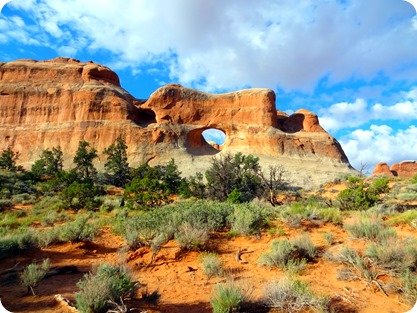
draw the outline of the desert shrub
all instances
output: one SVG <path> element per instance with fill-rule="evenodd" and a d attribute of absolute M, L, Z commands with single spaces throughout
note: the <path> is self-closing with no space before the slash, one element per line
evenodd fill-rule
<path fill-rule="evenodd" d="M 405 185 L 405 189 L 409 192 L 417 192 L 417 182 L 406 186 Z"/>
<path fill-rule="evenodd" d="M 417 246 L 415 241 L 409 240 L 404 240 L 392 239 L 390 240 L 379 243 L 380 244 L 373 243 L 367 248 L 365 254 L 372 259 L 381 267 L 387 270 L 397 273 L 404 272 L 405 270 L 412 269 L 417 265 Z"/>
<path fill-rule="evenodd" d="M 400 213 L 394 216 L 388 220 L 390 224 L 394 225 L 409 224 L 413 222 L 413 221 L 417 219 L 417 211 L 415 210 L 409 210 L 402 213 Z"/>
<path fill-rule="evenodd" d="M 339 224 L 342 222 L 342 218 L 341 213 L 339 208 L 331 207 L 327 207 L 327 205 L 319 199 L 310 196 L 307 200 L 301 201 L 293 202 L 281 212 L 281 216 L 285 221 L 289 225 L 297 227 L 300 225 L 303 220 L 322 220 L 326 222 L 330 222 L 335 224 Z"/>
<path fill-rule="evenodd" d="M 22 285 L 32 292 L 33 295 L 35 295 L 34 288 L 36 287 L 49 271 L 50 267 L 49 259 L 44 259 L 42 263 L 43 264 L 38 265 L 34 263 L 31 264 L 26 267 L 22 273 L 20 277 Z"/>
<path fill-rule="evenodd" d="M 176 241 L 182 249 L 197 250 L 204 247 L 209 237 L 208 234 L 208 228 L 202 225 L 198 225 L 192 224 L 188 222 L 184 222 L 184 223 L 180 225 L 177 231 L 174 236 Z"/>
<path fill-rule="evenodd" d="M 75 181 L 61 191 L 61 198 L 63 203 L 65 207 L 75 210 L 86 209 L 95 209 L 99 207 L 100 203 L 96 197 L 101 192 L 97 186 L 90 182 L 81 182 Z"/>
<path fill-rule="evenodd" d="M 83 279 L 78 282 L 79 291 L 75 294 L 76 306 L 81 313 L 94 313 L 103 312 L 109 307 L 109 300 L 116 303 L 131 292 L 132 292 L 136 284 L 131 278 L 129 274 L 125 268 L 120 266 L 113 266 L 106 264 L 102 264 L 92 273 L 86 274 Z"/>
<path fill-rule="evenodd" d="M 262 254 L 258 262 L 262 266 L 275 267 L 284 269 L 297 271 L 303 268 L 306 262 L 312 260 L 316 257 L 317 251 L 315 247 L 308 236 L 304 235 L 296 239 L 292 242 L 287 239 L 277 239 L 272 242 L 270 249 L 270 251 Z"/>
<path fill-rule="evenodd" d="M 325 298 L 319 298 L 311 291 L 307 283 L 301 281 L 296 279 L 292 279 L 287 277 L 284 277 L 276 281 L 269 283 L 264 290 L 264 300 L 267 306 L 272 308 L 276 308 L 284 312 L 297 312 L 309 310 L 319 311 L 321 312 L 326 311 L 328 300 Z"/>
<path fill-rule="evenodd" d="M 231 193 L 235 190 L 240 194 L 239 201 L 249 201 L 262 193 L 262 181 L 259 175 L 260 169 L 259 158 L 249 155 L 243 155 L 241 152 L 234 155 L 228 154 L 212 158 L 210 166 L 205 173 L 207 184 L 206 188 L 209 198 L 222 201 L 226 200 Z"/>
<path fill-rule="evenodd" d="M 375 215 L 365 216 L 361 218 L 358 222 L 344 226 L 354 238 L 365 238 L 373 241 L 380 242 L 384 240 L 388 240 L 388 239 L 396 237 L 396 232 L 394 228 L 387 226 Z"/>
<path fill-rule="evenodd" d="M 120 223 L 118 227 L 131 250 L 141 246 L 148 246 L 157 235 L 161 233 L 166 233 L 170 230 L 167 226 L 168 220 L 168 214 L 171 213 L 163 208 L 160 209 L 146 212 L 141 212 L 140 214 L 130 217 L 126 216 L 122 216 L 119 221 Z M 173 232 L 172 234 L 167 234 L 168 239 L 173 236 Z"/>
<path fill-rule="evenodd" d="M 59 226 L 58 231 L 60 241 L 66 242 L 68 241 L 73 242 L 77 242 L 87 240 L 92 240 L 97 233 L 98 229 L 98 225 L 93 222 L 89 222 L 90 214 L 85 216 L 81 216 L 77 217 L 74 221 L 65 224 L 61 226 Z"/>
<path fill-rule="evenodd" d="M 388 185 L 389 181 L 387 178 L 381 177 L 378 178 L 369 186 L 366 185 L 363 179 L 355 177 L 348 177 L 348 188 L 343 190 L 338 194 L 337 199 L 337 206 L 342 210 L 366 210 L 370 208 L 375 205 L 378 201 L 381 194 L 389 191 Z"/>
<path fill-rule="evenodd" d="M 401 193 L 397 195 L 397 199 L 405 201 L 413 201 L 417 200 L 417 192 L 409 192 L 405 193 Z"/>
<path fill-rule="evenodd" d="M 0 222 L 0 226 L 3 227 L 8 227 L 12 229 L 15 229 L 22 225 L 21 224 L 20 220 L 19 222 L 20 214 L 22 214 L 18 211 L 14 211 L 10 212 L 5 213 L 7 214 L 2 214 Z"/>
<path fill-rule="evenodd" d="M 195 225 L 204 225 L 210 230 L 216 231 L 221 229 L 229 225 L 229 217 L 234 211 L 235 207 L 245 206 L 245 204 L 236 204 L 224 203 L 216 201 L 198 200 L 200 201 L 188 201 L 180 203 L 175 205 L 176 213 L 176 219 L 183 221 L 187 221 Z"/>
<path fill-rule="evenodd" d="M 270 214 L 259 207 L 252 204 L 245 203 L 235 207 L 233 212 L 230 217 L 231 230 L 243 235 L 249 235 L 260 232 L 265 224 L 266 217 Z"/>
<path fill-rule="evenodd" d="M 310 219 L 315 213 L 315 207 L 306 204 L 301 202 L 293 202 L 293 203 L 282 211 L 281 216 L 286 222 L 286 223 L 290 225 L 297 226 L 301 223 L 302 220 L 306 219 Z"/>
<path fill-rule="evenodd" d="M 279 240 L 274 240 L 271 245 L 269 252 L 262 254 L 259 260 L 259 264 L 262 266 L 275 267 L 281 268 L 285 267 L 292 257 L 292 246 L 291 242 L 287 239 L 281 239 Z"/>
<path fill-rule="evenodd" d="M 0 199 L 0 212 L 4 210 L 6 210 L 12 208 L 14 205 L 15 204 L 11 201 L 6 199 Z"/>
<path fill-rule="evenodd" d="M 55 211 L 59 211 L 64 206 L 62 201 L 59 196 L 54 195 L 56 196 L 46 196 L 41 198 L 41 200 L 34 204 L 32 208 L 32 211 L 36 213 L 41 211 L 48 210 Z"/>
<path fill-rule="evenodd" d="M 229 283 L 220 284 L 216 285 L 212 293 L 212 298 L 210 302 L 213 309 L 213 313 L 227 313 L 236 312 L 243 303 L 246 297 L 245 293 L 240 286 L 233 282 L 227 282 Z"/>
<path fill-rule="evenodd" d="M 52 244 L 59 243 L 61 240 L 59 234 L 59 227 L 55 227 L 55 228 L 46 229 L 38 232 L 36 234 L 36 238 L 37 246 L 41 248 L 44 248 Z"/>
<path fill-rule="evenodd" d="M 330 207 L 328 208 L 324 208 L 318 209 L 317 214 L 319 218 L 320 219 L 326 222 L 329 222 L 338 225 L 342 224 L 342 214 L 339 208 L 334 207 Z"/>
<path fill-rule="evenodd" d="M 24 205 L 27 204 L 32 204 L 36 202 L 36 196 L 31 194 L 25 193 L 19 193 L 21 194 L 16 194 L 12 196 L 12 201 L 15 203 L 19 203 Z"/>
<path fill-rule="evenodd" d="M 334 243 L 334 235 L 332 234 L 333 233 L 327 232 L 323 234 L 323 237 L 328 244 L 331 245 Z"/>
<path fill-rule="evenodd" d="M 409 270 L 406 270 L 400 277 L 402 295 L 405 300 L 411 305 L 415 304 L 417 300 L 417 275 Z"/>
<path fill-rule="evenodd" d="M 105 196 L 100 198 L 100 202 L 102 203 L 99 209 L 100 209 L 101 212 L 109 212 L 119 207 L 123 200 L 119 197 L 111 197 Z"/>
<path fill-rule="evenodd" d="M 203 269 L 203 273 L 209 278 L 213 277 L 214 276 L 222 276 L 224 273 L 223 264 L 221 260 L 217 254 L 208 252 L 204 252 L 201 256 L 201 262 Z"/>
<path fill-rule="evenodd" d="M 26 228 L 22 228 L 17 230 L 11 232 L 11 231 L 7 232 L 4 236 L 0 237 L 0 259 L 6 257 L 15 253 L 20 250 L 25 250 L 30 249 L 36 247 L 36 238 L 32 232 Z"/>
<path fill-rule="evenodd" d="M 411 183 L 413 184 L 417 184 L 417 175 L 414 175 L 410 180 Z"/>
<path fill-rule="evenodd" d="M 50 211 L 46 213 L 45 214 L 41 220 L 40 222 L 42 226 L 52 226 L 58 219 L 58 213 L 55 211 Z"/>
<path fill-rule="evenodd" d="M 345 264 L 351 268 L 350 272 L 352 277 L 358 277 L 364 280 L 369 283 L 376 279 L 378 272 L 375 268 L 374 264 L 370 260 L 358 254 L 358 252 L 348 247 L 344 247 L 336 259 L 340 262 Z"/>
<path fill-rule="evenodd" d="M 378 178 L 374 179 L 370 186 L 368 187 L 367 191 L 375 195 L 378 195 L 389 192 L 390 188 L 389 187 L 389 179 L 386 177 L 376 177 Z"/>
<path fill-rule="evenodd" d="M 297 238 L 292 242 L 293 248 L 296 252 L 299 258 L 300 257 L 306 259 L 307 261 L 311 261 L 314 260 L 317 254 L 317 249 L 312 242 L 310 238 L 310 236 L 305 234 L 300 237 Z"/>

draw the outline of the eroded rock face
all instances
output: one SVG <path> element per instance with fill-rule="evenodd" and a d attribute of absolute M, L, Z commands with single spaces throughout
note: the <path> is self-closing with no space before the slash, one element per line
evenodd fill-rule
<path fill-rule="evenodd" d="M 0 64 L 0 150 L 10 146 L 21 154 L 20 160 L 27 168 L 36 160 L 43 149 L 60 146 L 64 152 L 66 165 L 70 165 L 80 140 L 85 140 L 98 150 L 100 157 L 97 166 L 103 166 L 105 159 L 102 153 L 120 134 L 127 143 L 130 165 L 136 166 L 149 161 L 153 164 L 165 163 L 173 157 L 184 174 L 188 175 L 206 169 L 212 156 L 218 153 L 250 153 L 259 157 L 263 166 L 274 164 L 282 165 L 295 172 L 299 181 L 315 181 L 310 176 L 318 177 L 318 183 L 342 172 L 350 171 L 350 165 L 339 143 L 322 128 L 316 115 L 306 110 L 300 110 L 289 116 L 276 110 L 275 93 L 268 89 L 250 89 L 218 95 L 209 94 L 186 88 L 176 84 L 169 84 L 155 91 L 147 101 L 139 101 L 121 88 L 117 74 L 108 68 L 92 62 L 83 63 L 73 59 L 59 58 L 47 61 L 21 60 Z M 226 135 L 226 140 L 219 151 L 217 146 L 206 142 L 201 133 L 210 128 L 222 130 Z"/>
<path fill-rule="evenodd" d="M 383 162 L 377 163 L 373 171 L 373 175 L 380 175 L 393 176 L 393 174 L 390 169 L 387 163 Z"/>
<path fill-rule="evenodd" d="M 412 177 L 416 175 L 417 175 L 417 162 L 413 160 L 409 160 L 407 161 L 403 161 L 397 164 L 393 164 L 389 168 L 387 163 L 378 163 L 375 167 L 373 171 L 373 175 L 383 175 L 403 177 Z"/>

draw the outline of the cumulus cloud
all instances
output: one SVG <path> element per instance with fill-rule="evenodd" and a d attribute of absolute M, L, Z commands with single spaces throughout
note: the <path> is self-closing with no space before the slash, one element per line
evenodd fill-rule
<path fill-rule="evenodd" d="M 363 99 L 358 99 L 352 103 L 344 102 L 334 104 L 327 108 L 321 110 L 320 117 L 320 124 L 327 130 L 333 132 L 345 128 L 354 128 L 375 120 L 382 120 L 386 121 L 390 120 L 409 121 L 417 119 L 417 87 L 416 87 L 407 92 L 402 92 L 402 101 L 396 103 L 392 105 L 383 105 L 379 103 L 371 105 Z"/>
<path fill-rule="evenodd" d="M 77 55 L 86 50 L 93 54 L 105 51 L 110 54 L 113 63 L 123 68 L 131 68 L 136 71 L 144 64 L 163 62 L 172 79 L 189 86 L 211 91 L 240 88 L 246 86 L 307 90 L 315 89 L 318 79 L 326 75 L 333 84 L 353 76 L 362 79 L 370 79 L 382 71 L 397 75 L 400 79 L 405 73 L 404 66 L 416 60 L 415 47 L 417 36 L 412 9 L 405 1 L 378 0 L 329 1 L 325 0 L 307 1 L 232 0 L 226 1 L 186 0 L 169 1 L 157 0 L 126 0 L 122 2 L 113 0 L 70 0 L 66 1 L 46 0 L 13 0 L 9 5 L 16 9 L 28 12 L 33 18 L 33 22 L 26 21 L 18 34 L 13 34 L 11 29 L 19 22 L 7 19 L 9 26 L 5 33 L 9 40 L 23 41 L 28 44 L 47 42 L 38 39 L 32 42 L 27 40 L 28 33 L 32 39 L 47 36 L 57 41 L 51 47 L 58 51 Z"/>
<path fill-rule="evenodd" d="M 373 125 L 368 129 L 357 129 L 347 136 L 339 140 L 353 167 L 359 169 L 364 164 L 368 164 L 371 171 L 377 162 L 386 162 L 389 164 L 397 163 L 404 160 L 417 160 L 417 127 L 411 126 L 405 129 L 396 130 L 386 125 L 379 126 Z"/>

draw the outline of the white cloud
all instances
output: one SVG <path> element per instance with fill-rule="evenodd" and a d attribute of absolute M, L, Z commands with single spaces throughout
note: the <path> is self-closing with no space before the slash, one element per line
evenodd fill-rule
<path fill-rule="evenodd" d="M 381 126 L 372 125 L 369 129 L 364 130 L 360 129 L 354 131 L 347 136 L 339 140 L 352 165 L 359 170 L 361 164 L 366 164 L 370 166 L 369 170 L 372 170 L 376 163 L 381 162 L 386 162 L 390 165 L 405 160 L 417 160 L 417 127 L 411 126 L 406 129 L 395 130 L 390 127 L 385 125 Z"/>
<path fill-rule="evenodd" d="M 166 1 L 160 0 L 126 0 L 122 2 L 114 0 L 40 0 L 36 5 L 34 0 L 12 0 L 13 7 L 29 12 L 43 30 L 25 28 L 34 38 L 38 38 L 40 33 L 53 37 L 57 42 L 55 48 L 71 46 L 71 40 L 79 43 L 78 38 L 86 39 L 83 45 L 74 46 L 79 52 L 87 48 L 92 53 L 105 50 L 114 55 L 112 62 L 129 67 L 138 67 L 145 62 L 163 61 L 168 64 L 171 78 L 187 85 L 207 90 L 234 89 L 244 86 L 267 87 L 275 88 L 277 84 L 286 90 L 294 89 L 312 90 L 321 77 L 328 75 L 332 84 L 353 76 L 370 79 L 380 72 L 389 72 L 399 76 L 407 74 L 403 64 L 409 64 L 416 59 L 415 50 L 417 34 L 408 4 L 402 1 L 382 0 L 353 0 L 346 2 L 321 0 L 307 1 L 230 0 L 225 1 L 189 0 Z M 14 40 L 22 39 L 9 33 Z"/>
<path fill-rule="evenodd" d="M 320 122 L 323 127 L 330 132 L 337 131 L 344 128 L 352 128 L 357 127 L 374 120 L 382 120 L 386 121 L 391 120 L 409 121 L 417 119 L 417 87 L 416 87 L 407 92 L 402 92 L 402 101 L 391 105 L 384 105 L 377 103 L 373 105 L 369 105 L 364 99 L 358 99 L 351 103 L 343 102 L 332 105 L 328 108 L 320 110 Z"/>

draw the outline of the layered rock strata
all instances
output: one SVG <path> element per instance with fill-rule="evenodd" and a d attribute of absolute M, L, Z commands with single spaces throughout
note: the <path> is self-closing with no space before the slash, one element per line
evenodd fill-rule
<path fill-rule="evenodd" d="M 335 176 L 352 170 L 340 144 L 320 126 L 317 115 L 302 108 L 290 116 L 276 109 L 275 93 L 268 89 L 249 89 L 223 94 L 210 94 L 186 88 L 176 84 L 170 84 L 158 89 L 145 101 L 137 100 L 121 87 L 117 74 L 108 68 L 92 62 L 83 63 L 73 59 L 58 58 L 47 61 L 21 60 L 0 64 L 0 149 L 11 147 L 20 153 L 20 162 L 27 168 L 36 160 L 43 149 L 60 146 L 64 153 L 66 166 L 71 166 L 73 157 L 80 140 L 87 140 L 100 154 L 97 166 L 102 168 L 105 158 L 102 153 L 120 134 L 128 144 L 128 155 L 131 166 L 137 166 L 147 161 L 152 165 L 165 163 L 173 157 L 184 174 L 189 175 L 207 168 L 213 155 L 228 153 L 250 153 L 259 157 L 264 169 L 269 165 L 283 165 L 296 184 L 304 186 L 322 182 Z M 223 131 L 227 138 L 221 147 L 209 144 L 202 135 L 203 131 L 213 128 Z"/>

